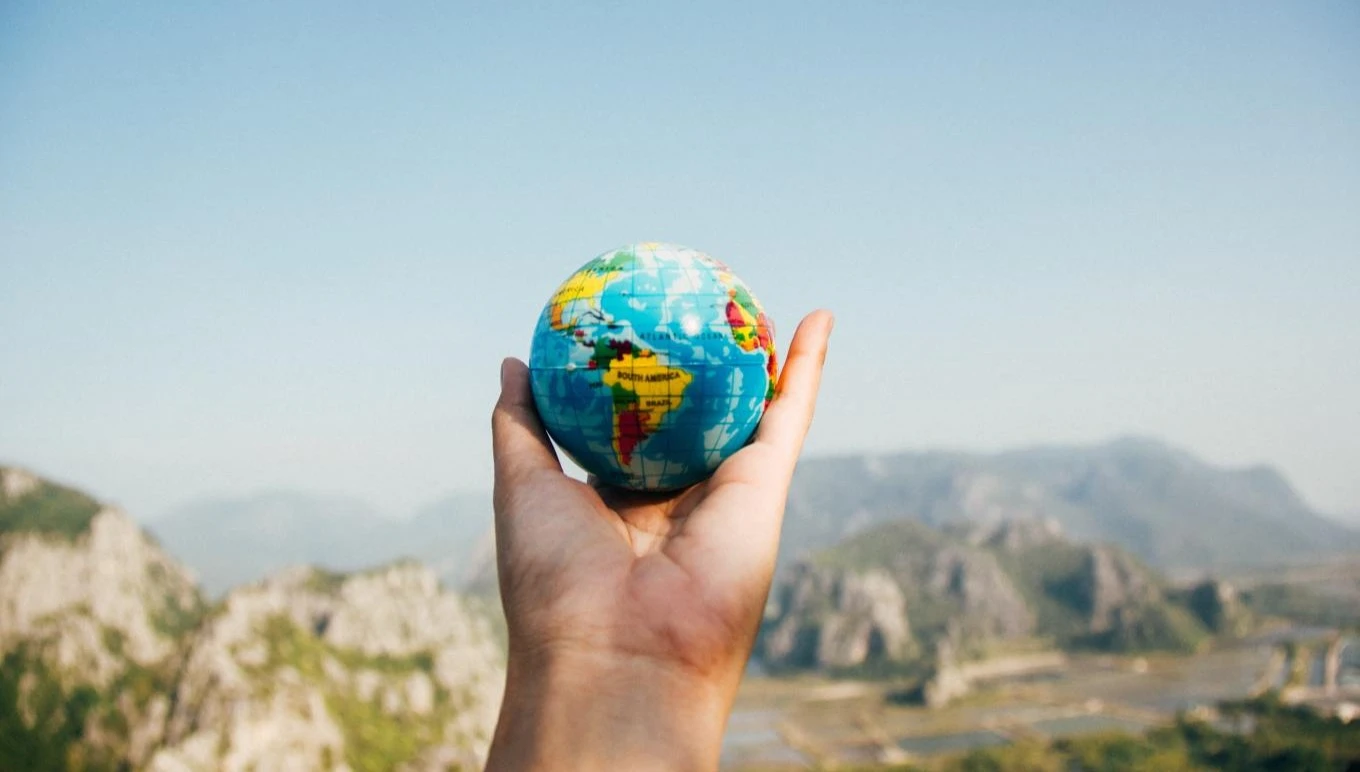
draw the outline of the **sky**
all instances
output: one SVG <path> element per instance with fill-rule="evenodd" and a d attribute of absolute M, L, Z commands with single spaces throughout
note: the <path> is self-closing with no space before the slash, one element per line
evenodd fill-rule
<path fill-rule="evenodd" d="M 359 496 L 396 515 L 453 490 L 490 487 L 489 420 L 502 356 L 526 356 L 539 309 L 559 282 L 590 257 L 630 241 L 659 240 L 694 246 L 727 261 L 766 304 L 784 344 L 802 314 L 826 306 L 838 320 L 808 455 L 929 448 L 989 451 L 1039 443 L 1086 443 L 1128 434 L 1156 436 L 1221 465 L 1276 464 L 1317 508 L 1360 513 L 1360 6 L 1353 2 L 1052 3 L 1024 11 L 1005 3 L 130 3 L 7 2 L 0 6 L 0 459 L 75 484 L 148 520 L 193 498 L 287 488 Z"/>

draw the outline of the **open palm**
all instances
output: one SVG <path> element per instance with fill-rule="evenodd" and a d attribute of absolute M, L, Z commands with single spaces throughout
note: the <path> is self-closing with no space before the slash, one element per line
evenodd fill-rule
<path fill-rule="evenodd" d="M 724 462 L 710 479 L 678 492 L 659 494 L 632 493 L 567 478 L 539 421 L 530 393 L 527 368 L 517 360 L 507 360 L 502 371 L 502 395 L 493 417 L 496 527 L 500 584 L 509 628 L 511 661 L 558 654 L 638 662 L 708 679 L 730 696 L 752 647 L 773 571 L 787 489 L 812 415 L 832 322 L 830 314 L 818 311 L 805 319 L 796 332 L 773 400 L 752 442 Z"/>

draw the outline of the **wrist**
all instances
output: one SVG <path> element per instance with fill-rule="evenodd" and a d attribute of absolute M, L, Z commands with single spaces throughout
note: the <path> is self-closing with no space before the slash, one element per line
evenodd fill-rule
<path fill-rule="evenodd" d="M 532 652 L 512 652 L 508 663 L 505 696 L 488 760 L 487 771 L 512 770 L 711 770 L 716 769 L 727 715 L 739 678 L 715 678 L 640 656 L 609 651 L 591 652 L 542 649 Z"/>

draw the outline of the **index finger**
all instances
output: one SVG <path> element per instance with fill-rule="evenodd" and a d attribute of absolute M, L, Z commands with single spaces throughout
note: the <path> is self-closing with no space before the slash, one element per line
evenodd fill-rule
<path fill-rule="evenodd" d="M 671 542 L 671 556 L 703 578 L 704 585 L 726 593 L 723 588 L 744 587 L 754 579 L 759 586 L 767 586 L 775 562 L 786 497 L 803 440 L 811 422 L 833 320 L 830 312 L 818 311 L 803 320 L 795 334 L 776 394 L 759 427 L 755 442 L 724 461 L 704 488 L 707 494 L 691 515 L 679 537 Z"/>
<path fill-rule="evenodd" d="M 787 464 L 791 473 L 813 419 L 823 366 L 826 358 L 829 339 L 835 320 L 830 311 L 820 310 L 811 314 L 800 323 L 791 342 L 787 358 L 777 384 L 775 398 L 767 409 L 755 436 L 755 442 L 772 447 Z"/>

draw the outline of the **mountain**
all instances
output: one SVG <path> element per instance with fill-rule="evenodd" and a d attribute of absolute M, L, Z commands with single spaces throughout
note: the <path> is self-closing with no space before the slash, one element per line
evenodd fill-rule
<path fill-rule="evenodd" d="M 877 524 L 908 518 L 936 526 L 954 523 L 991 523 L 1014 518 L 1051 518 L 1076 540 L 1109 542 L 1162 569 L 1195 571 L 1296 561 L 1332 551 L 1360 548 L 1360 531 L 1325 518 L 1308 507 L 1279 473 L 1267 467 L 1221 469 L 1159 442 L 1124 438 L 1098 446 L 1033 448 L 988 455 L 932 452 L 813 458 L 801 462 L 790 492 L 781 545 L 781 567 Z M 437 501 L 404 520 L 385 518 L 360 501 L 290 492 L 276 492 L 247 497 L 205 500 L 182 507 L 147 526 L 167 549 L 195 569 L 210 596 L 299 562 L 350 571 L 411 557 L 431 566 L 446 585 L 458 588 L 494 587 L 491 499 L 487 494 L 460 494 Z"/>
<path fill-rule="evenodd" d="M 486 494 L 455 494 L 425 507 L 406 521 L 382 517 L 365 503 L 351 499 L 282 491 L 245 497 L 210 499 L 187 504 L 147 526 L 168 550 L 196 570 L 207 593 L 216 596 L 232 587 L 256 580 L 290 565 L 309 564 L 339 571 L 353 571 L 409 557 L 433 567 L 443 582 L 454 587 L 461 586 L 476 569 L 474 563 L 490 554 L 491 504 Z"/>
<path fill-rule="evenodd" d="M 146 538 L 129 518 L 77 491 L 42 480 L 22 470 L 0 467 L 0 702 L 0 766 L 12 769 L 102 768 L 122 759 L 140 767 L 161 740 L 160 724 L 170 703 L 165 697 L 179 668 L 182 638 L 202 612 L 202 603 L 189 573 Z M 78 739 L 80 764 L 67 754 Z"/>
<path fill-rule="evenodd" d="M 774 588 L 757 650 L 769 668 L 908 672 L 1055 648 L 1126 652 L 1149 650 L 1191 651 L 1212 634 L 1241 635 L 1245 630 L 1245 614 L 1231 587 L 1211 580 L 1188 590 L 1171 590 L 1158 574 L 1118 547 L 1074 543 L 1064 538 L 1054 520 L 1018 519 L 984 525 L 950 526 L 938 529 L 910 519 L 877 526 L 810 556 L 782 574 Z"/>
<path fill-rule="evenodd" d="M 232 591 L 212 607 L 205 603 L 190 573 L 124 514 L 81 493 L 17 469 L 0 467 L 0 767 L 7 769 L 144 769 L 159 772 L 217 769 L 447 770 L 479 768 L 497 715 L 505 661 L 493 616 L 481 602 L 442 590 L 433 571 L 408 561 L 350 574 L 294 567 Z"/>
<path fill-rule="evenodd" d="M 291 569 L 228 594 L 220 609 L 199 626 L 187 643 L 165 723 L 164 740 L 148 767 L 155 772 L 188 769 L 323 768 L 432 770 L 479 769 L 495 723 L 504 676 L 503 656 L 488 618 L 459 597 L 441 590 L 432 571 L 408 562 L 351 575 L 337 575 L 309 567 Z"/>
<path fill-rule="evenodd" d="M 1094 446 L 1042 447 L 991 454 L 929 452 L 814 458 L 801 462 L 790 493 L 784 526 L 781 557 L 785 564 L 877 524 L 906 519 L 937 526 L 953 523 L 991 523 L 1014 518 L 1051 518 L 1076 540 L 1113 542 L 1153 565 L 1168 569 L 1193 569 L 1290 561 L 1360 546 L 1360 532 L 1318 514 L 1302 501 L 1282 475 L 1266 466 L 1227 470 L 1206 463 L 1185 452 L 1149 439 L 1123 439 Z"/>

